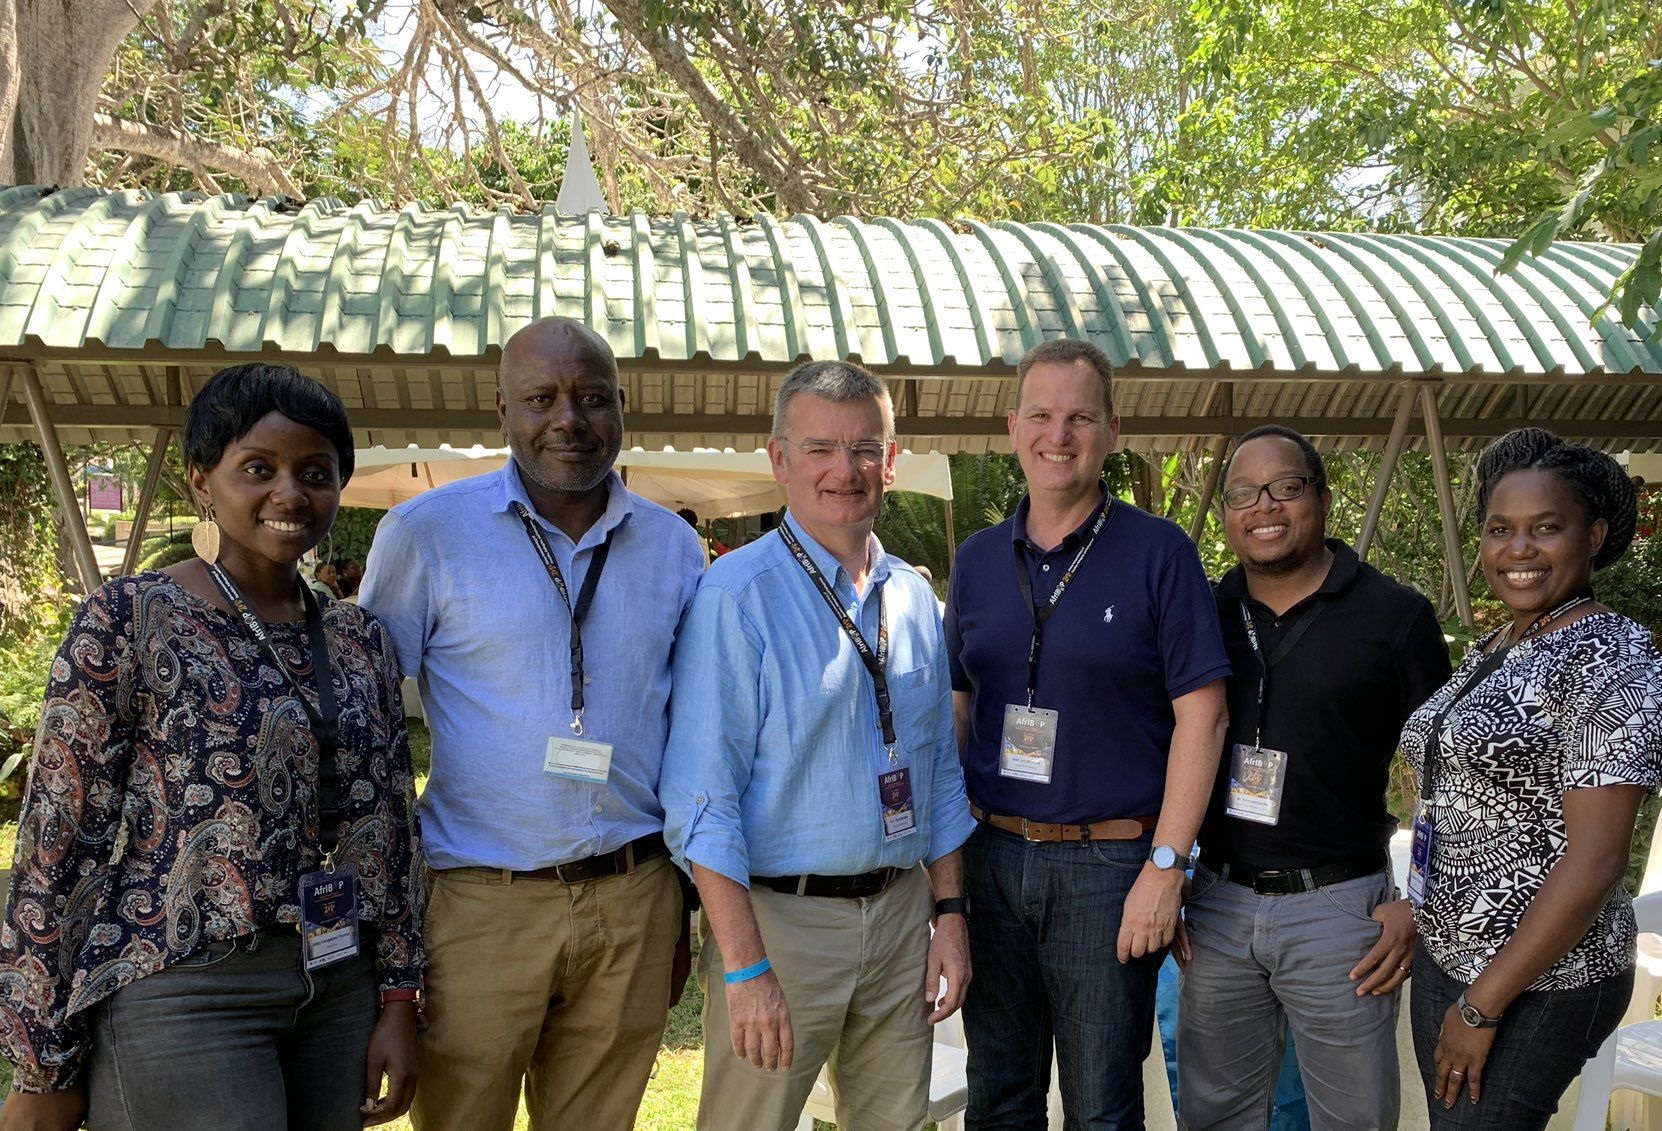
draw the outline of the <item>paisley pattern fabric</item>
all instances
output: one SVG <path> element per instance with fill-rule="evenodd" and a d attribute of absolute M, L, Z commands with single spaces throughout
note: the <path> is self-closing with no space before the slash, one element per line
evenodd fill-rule
<path fill-rule="evenodd" d="M 120 988 L 194 954 L 207 943 L 298 920 L 297 878 L 319 866 L 318 748 L 294 688 L 236 618 L 188 591 L 166 574 L 153 572 L 110 582 L 90 596 L 77 614 L 52 666 L 21 819 L 14 875 L 0 934 L 0 1049 L 15 1066 L 17 1087 L 50 1091 L 76 1082 L 87 1048 L 86 1010 Z M 425 961 L 420 937 L 423 897 L 412 772 L 393 647 L 380 623 L 355 604 L 325 601 L 323 611 L 339 718 L 340 838 L 335 857 L 358 865 L 365 941 L 373 939 L 380 988 L 418 986 Z M 312 697 L 311 656 L 304 622 L 270 626 L 280 653 Z"/>
<path fill-rule="evenodd" d="M 1434 823 L 1429 900 L 1415 913 L 1421 938 L 1442 971 L 1464 983 L 1474 981 L 1516 929 L 1553 866 L 1563 857 L 1567 843 L 1562 796 L 1568 790 L 1630 784 L 1655 792 L 1662 783 L 1662 659 L 1644 627 L 1614 613 L 1597 613 L 1515 646 L 1500 666 L 1459 701 L 1443 730 L 1430 808 Z M 1619 884 L 1584 937 L 1528 988 L 1534 990 L 1578 988 L 1623 972 L 1633 964 L 1637 929 L 1630 899 Z M 1421 776 L 1434 721 L 1481 661 L 1490 635 L 1473 648 L 1451 679 L 1408 720 L 1402 738 L 1402 752 Z"/>

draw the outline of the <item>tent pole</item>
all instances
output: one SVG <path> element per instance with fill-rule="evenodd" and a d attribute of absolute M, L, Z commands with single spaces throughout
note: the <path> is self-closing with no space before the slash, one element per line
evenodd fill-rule
<path fill-rule="evenodd" d="M 945 529 L 947 548 L 947 558 L 949 570 L 955 562 L 956 544 L 953 511 L 953 503 L 951 499 L 944 500 Z"/>
<path fill-rule="evenodd" d="M 1220 435 L 1216 439 L 1216 443 L 1211 454 L 1212 460 L 1197 503 L 1196 511 L 1189 530 L 1189 539 L 1198 545 L 1204 534 L 1220 481 L 1228 441 L 1228 437 Z"/>
<path fill-rule="evenodd" d="M 1443 530 L 1445 551 L 1445 564 L 1452 586 L 1457 613 L 1462 625 L 1469 630 L 1475 625 L 1461 548 L 1461 542 L 1440 422 L 1437 415 L 1436 387 L 1425 383 L 1419 390 L 1428 446 L 1430 451 Z"/>
<path fill-rule="evenodd" d="M 1414 402 L 1415 389 L 1412 383 L 1405 382 L 1402 386 L 1397 410 L 1387 442 L 1375 485 L 1366 510 L 1356 549 L 1359 557 L 1366 561 L 1404 444 Z"/>
<path fill-rule="evenodd" d="M 84 592 L 89 594 L 102 583 L 102 577 L 57 432 L 51 420 L 49 406 L 33 365 L 24 365 L 22 369 L 23 389 L 38 433 L 52 483 L 60 507 L 73 558 L 80 574 Z"/>
<path fill-rule="evenodd" d="M 135 517 L 120 570 L 122 576 L 131 575 L 136 569 L 154 500 L 160 482 L 162 469 L 171 440 L 170 429 L 162 428 L 157 431 L 136 505 Z"/>

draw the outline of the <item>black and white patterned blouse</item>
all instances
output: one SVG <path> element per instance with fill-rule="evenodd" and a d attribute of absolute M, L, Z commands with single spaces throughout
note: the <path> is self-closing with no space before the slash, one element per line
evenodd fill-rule
<path fill-rule="evenodd" d="M 1662 784 L 1662 659 L 1645 628 L 1614 613 L 1596 613 L 1514 646 L 1502 665 L 1460 700 L 1445 726 L 1430 807 L 1435 826 L 1429 899 L 1415 914 L 1420 936 L 1433 959 L 1451 978 L 1472 983 L 1512 934 L 1568 844 L 1561 797 L 1566 790 L 1636 783 L 1653 792 Z M 1619 885 L 1582 939 L 1528 988 L 1534 990 L 1582 987 L 1626 971 L 1632 964 L 1637 931 L 1630 898 Z M 1423 773 L 1425 749 L 1434 719 L 1480 663 L 1491 634 L 1475 645 L 1450 680 L 1408 719 L 1401 748 L 1417 773 Z"/>

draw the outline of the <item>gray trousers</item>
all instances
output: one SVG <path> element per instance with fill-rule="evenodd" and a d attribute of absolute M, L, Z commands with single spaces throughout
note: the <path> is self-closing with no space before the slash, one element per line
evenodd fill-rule
<path fill-rule="evenodd" d="M 1393 894 L 1389 870 L 1295 895 L 1261 896 L 1202 867 L 1196 869 L 1194 893 L 1184 910 L 1194 956 L 1182 978 L 1178 1019 L 1178 1109 L 1187 1131 L 1263 1131 L 1268 1127 L 1289 1022 L 1294 1035 L 1313 1131 L 1395 1131 L 1401 1092 L 1394 1031 L 1399 995 L 1357 997 L 1347 974 L 1378 940 L 1382 927 L 1369 913 Z"/>

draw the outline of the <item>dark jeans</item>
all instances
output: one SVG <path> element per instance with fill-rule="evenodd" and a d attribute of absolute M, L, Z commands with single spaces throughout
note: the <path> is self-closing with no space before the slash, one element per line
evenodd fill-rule
<path fill-rule="evenodd" d="M 969 927 L 974 974 L 963 1010 L 968 1049 L 969 1099 L 965 1125 L 974 1131 L 1045 1131 L 1052 1047 L 1058 1064 L 1066 1131 L 1126 1131 L 1143 1128 L 1142 1064 L 1151 1047 L 1158 971 L 1165 951 L 1121 964 L 1115 951 L 1125 899 L 1147 860 L 1152 839 L 1039 845 L 982 825 L 966 844 L 967 887 L 971 903 Z"/>
<path fill-rule="evenodd" d="M 302 968 L 299 936 L 291 929 L 281 928 L 210 944 L 191 958 L 129 984 L 94 1009 L 88 1075 L 89 1131 L 361 1131 L 367 1045 L 377 1014 L 371 937 L 365 937 L 365 953 L 308 974 Z"/>
<path fill-rule="evenodd" d="M 1539 1131 L 1546 1127 L 1563 1093 L 1620 1022 L 1634 988 L 1633 970 L 1577 990 L 1526 991 L 1506 1010 L 1482 1073 L 1479 1104 L 1472 1104 L 1464 1087 L 1451 1110 L 1432 1097 L 1436 1083 L 1435 1051 L 1446 1011 L 1467 987 L 1438 968 L 1423 946 L 1418 946 L 1411 981 L 1411 1022 L 1416 1058 L 1425 1084 L 1432 1131 Z"/>

